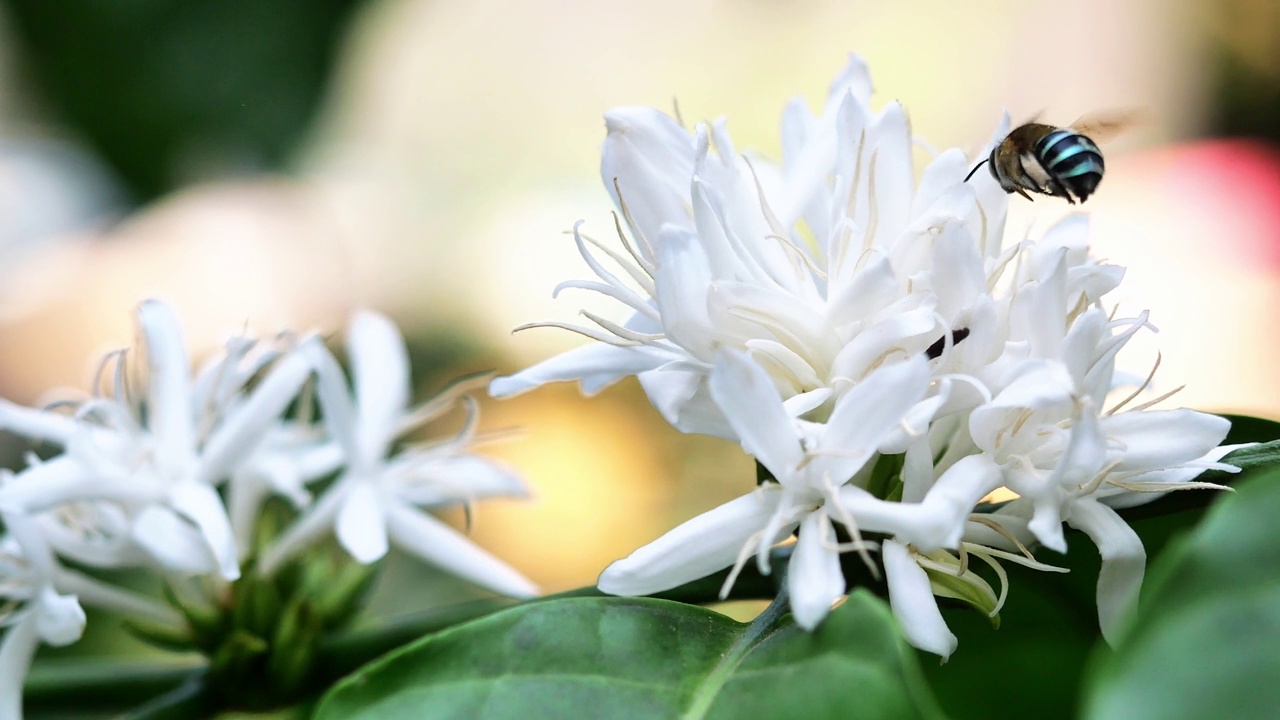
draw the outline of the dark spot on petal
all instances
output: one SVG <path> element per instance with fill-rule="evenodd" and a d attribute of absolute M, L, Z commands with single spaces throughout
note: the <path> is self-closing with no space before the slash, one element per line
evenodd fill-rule
<path fill-rule="evenodd" d="M 946 336 L 940 338 L 928 347 L 925 352 L 927 358 L 931 359 L 936 359 L 940 357 L 945 347 Z M 951 339 L 952 345 L 956 345 L 969 336 L 970 332 L 969 328 L 961 328 L 951 332 Z"/>

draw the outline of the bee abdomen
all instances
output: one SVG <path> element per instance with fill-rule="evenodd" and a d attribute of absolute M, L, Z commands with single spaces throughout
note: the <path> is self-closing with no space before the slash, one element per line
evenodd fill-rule
<path fill-rule="evenodd" d="M 1035 146 L 1035 153 L 1048 174 L 1056 180 L 1068 192 L 1083 202 L 1096 188 L 1104 174 L 1104 163 L 1102 155 L 1096 144 L 1088 137 L 1067 129 L 1058 129 L 1043 137 Z"/>

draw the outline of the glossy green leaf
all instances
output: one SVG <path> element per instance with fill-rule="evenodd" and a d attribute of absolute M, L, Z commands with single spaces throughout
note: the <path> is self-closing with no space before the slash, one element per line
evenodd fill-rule
<path fill-rule="evenodd" d="M 1224 414 L 1223 416 L 1231 421 L 1231 428 L 1223 444 L 1236 444 L 1250 442 L 1267 442 L 1280 439 L 1280 421 L 1252 416 Z"/>
<path fill-rule="evenodd" d="M 1280 469 L 1272 469 L 1238 484 L 1236 493 L 1220 498 L 1196 530 L 1170 549 L 1153 567 L 1143 594 L 1142 609 L 1113 652 L 1100 649 L 1091 665 L 1086 717 L 1093 720 L 1160 718 L 1166 720 L 1214 717 L 1235 718 L 1280 718 L 1280 557 Z"/>
<path fill-rule="evenodd" d="M 346 679 L 325 697 L 316 713 L 317 720 L 387 720 L 431 717 L 476 720 L 507 718 L 643 718 L 815 720 L 826 718 L 928 718 L 941 716 L 920 675 L 913 652 L 901 638 L 885 604 L 867 592 L 857 592 L 814 633 L 803 632 L 785 618 L 779 629 L 761 634 L 754 645 L 748 626 L 702 608 L 654 599 L 579 598 L 530 603 L 437 634 L 379 660 Z"/>

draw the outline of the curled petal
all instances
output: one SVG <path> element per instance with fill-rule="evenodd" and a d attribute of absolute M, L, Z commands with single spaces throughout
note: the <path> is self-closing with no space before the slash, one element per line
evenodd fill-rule
<path fill-rule="evenodd" d="M 1097 601 L 1101 631 L 1108 643 L 1115 644 L 1123 621 L 1135 610 L 1144 574 L 1146 558 L 1141 539 L 1125 521 L 1112 509 L 1093 500 L 1083 499 L 1073 505 L 1068 521 L 1071 526 L 1084 532 L 1097 546 L 1102 560 L 1097 589 Z"/>
<path fill-rule="evenodd" d="M 53 646 L 64 646 L 79 640 L 85 627 L 86 617 L 76 597 L 68 595 L 62 595 L 48 587 L 43 589 L 31 612 L 35 614 L 37 631 L 41 639 L 46 643 Z"/>
<path fill-rule="evenodd" d="M 927 573 L 919 565 L 905 546 L 892 541 L 886 541 L 881 545 L 892 612 L 897 619 L 909 643 L 915 647 L 941 656 L 945 661 L 957 646 L 958 640 L 947 627 L 936 602 Z"/>

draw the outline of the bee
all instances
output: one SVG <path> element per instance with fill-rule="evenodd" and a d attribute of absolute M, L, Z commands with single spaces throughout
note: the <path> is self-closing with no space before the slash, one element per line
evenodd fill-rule
<path fill-rule="evenodd" d="M 1027 191 L 1065 198 L 1070 204 L 1083 203 L 1094 191 L 1102 179 L 1105 169 L 1103 156 L 1095 140 L 1106 139 L 1135 123 L 1133 113 L 1105 112 L 1086 115 L 1065 128 L 1032 121 L 1017 127 L 993 148 L 989 156 L 973 168 L 965 179 L 966 183 L 983 164 L 987 164 L 991 175 L 1007 193 L 1017 193 L 1031 201 Z"/>

